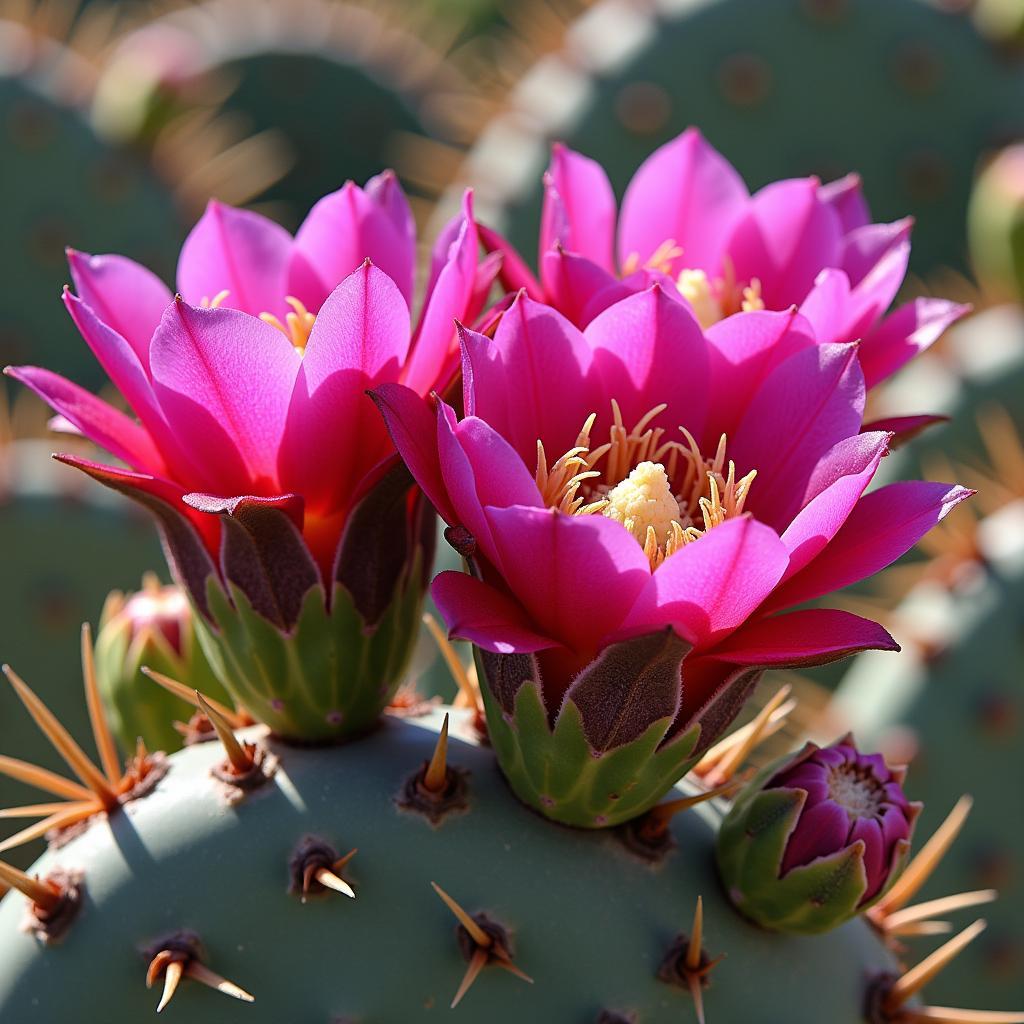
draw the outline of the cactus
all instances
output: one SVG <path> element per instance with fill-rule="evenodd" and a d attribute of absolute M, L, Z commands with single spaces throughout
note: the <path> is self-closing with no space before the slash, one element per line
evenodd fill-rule
<path fill-rule="evenodd" d="M 721 1021 L 743 1020 L 756 1007 L 762 1019 L 805 1024 L 871 1021 L 876 1024 L 912 1019 L 916 983 L 862 919 L 815 938 L 773 935 L 746 923 L 726 902 L 714 874 L 714 838 L 722 808 L 700 788 L 687 783 L 663 816 L 626 832 L 582 832 L 552 826 L 516 802 L 472 733 L 472 715 L 441 709 L 419 719 L 387 720 L 376 732 L 341 748 L 292 747 L 272 740 L 258 727 L 235 736 L 220 713 L 195 694 L 225 742 L 195 745 L 164 759 L 143 753 L 122 773 L 100 773 L 79 750 L 67 755 L 95 796 L 67 805 L 66 818 L 90 817 L 56 841 L 29 877 L 0 864 L 0 876 L 15 888 L 0 904 L 0 1013 L 13 1019 L 62 1019 L 73 1014 L 84 986 L 102 994 L 104 1021 L 133 1021 L 168 1005 L 191 1021 L 375 1020 L 404 1022 L 431 1018 L 450 1001 L 495 1024 L 524 1020 L 673 1022 L 706 1008 Z M 20 679 L 8 674 L 33 716 L 52 734 L 57 730 Z M 96 741 L 107 765 L 113 742 L 101 719 Z"/>
<path fill-rule="evenodd" d="M 754 188 L 778 178 L 818 173 L 824 181 L 853 169 L 860 173 L 873 213 L 883 221 L 912 213 L 916 219 L 912 269 L 921 275 L 941 266 L 964 267 L 963 219 L 978 152 L 1021 134 L 1024 77 L 1019 66 L 1003 60 L 962 14 L 953 14 L 923 0 L 715 0 L 711 2 L 628 5 L 609 0 L 584 14 L 570 30 L 560 55 L 543 59 L 520 83 L 506 112 L 485 130 L 464 167 L 464 177 L 475 186 L 482 220 L 505 229 L 520 250 L 533 251 L 541 205 L 541 173 L 555 139 L 601 162 L 620 194 L 636 167 L 655 146 L 696 124 Z"/>

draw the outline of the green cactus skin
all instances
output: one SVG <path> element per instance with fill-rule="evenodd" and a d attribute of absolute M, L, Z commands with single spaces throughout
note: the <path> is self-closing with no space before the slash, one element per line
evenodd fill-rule
<path fill-rule="evenodd" d="M 22 27 L 0 19 L 0 119 L 4 156 L 0 166 L 0 187 L 4 195 L 18 198 L 5 204 L 3 220 L 5 242 L 0 269 L 5 285 L 0 294 L 0 366 L 25 363 L 44 366 L 93 389 L 105 382 L 103 371 L 79 337 L 57 297 L 68 278 L 64 253 L 65 245 L 90 246 L 93 252 L 121 252 L 140 260 L 169 278 L 184 231 L 172 192 L 137 154 L 102 139 L 90 125 L 84 106 L 83 85 L 95 72 L 59 44 L 36 41 L 41 50 L 34 67 L 6 66 L 6 57 L 26 54 Z"/>
<path fill-rule="evenodd" d="M 826 180 L 859 171 L 876 220 L 891 221 L 911 213 L 916 219 L 911 268 L 921 275 L 942 266 L 964 267 L 963 221 L 978 153 L 1023 134 L 1024 74 L 1019 65 L 1002 59 L 965 16 L 944 11 L 926 0 L 665 0 L 645 6 L 606 0 L 583 15 L 569 31 L 562 54 L 542 59 L 517 88 L 508 111 L 485 130 L 464 166 L 464 177 L 477 188 L 477 210 L 483 221 L 504 229 L 520 250 L 532 255 L 538 235 L 542 175 L 551 142 L 557 139 L 603 164 L 619 196 L 640 162 L 657 146 L 693 124 L 735 165 L 752 189 L 781 178 L 816 173 Z"/>
<path fill-rule="evenodd" d="M 183 745 L 183 736 L 175 727 L 175 722 L 187 724 L 194 711 L 194 707 L 157 684 L 140 671 L 145 667 L 180 681 L 223 703 L 229 702 L 226 692 L 214 675 L 196 638 L 192 618 L 184 595 L 178 594 L 183 606 L 177 615 L 181 649 L 175 648 L 159 628 L 151 623 L 139 630 L 134 629 L 129 617 L 122 611 L 125 599 L 119 594 L 109 595 L 96 637 L 95 658 L 97 680 L 111 726 L 125 756 L 135 751 L 137 739 L 141 738 L 149 750 L 175 751 Z M 157 586 L 153 601 L 167 601 L 168 597 Z"/>
<path fill-rule="evenodd" d="M 77 500 L 69 496 L 42 491 L 37 494 L 10 495 L 0 503 L 0 535 L 3 539 L 3 585 L 0 589 L 0 661 L 9 663 L 58 715 L 77 740 L 89 747 L 91 734 L 82 694 L 78 625 L 96 619 L 110 584 L 131 585 L 147 570 L 163 564 L 159 545 L 149 522 L 125 502 Z M 24 727 L 23 709 L 9 686 L 0 688 L 0 752 L 59 771 L 64 765 L 36 729 Z M 0 780 L 0 807 L 26 803 L 27 788 L 2 776 Z M 15 851 L 10 855 L 12 862 L 25 865 L 37 856 L 41 845 Z M 32 452 L 30 463 L 44 458 L 41 452 Z M 99 490 L 89 486 L 90 495 Z"/>
<path fill-rule="evenodd" d="M 535 979 L 533 986 L 494 967 L 486 967 L 458 1009 L 464 1019 L 499 1024 L 538 1020 L 571 1024 L 634 1018 L 641 1024 L 673 1024 L 694 1018 L 690 994 L 656 978 L 663 956 L 691 924 L 697 895 L 704 899 L 704 944 L 709 955 L 729 954 L 714 970 L 704 999 L 710 1017 L 723 1022 L 755 1019 L 766 1024 L 861 1024 L 864 995 L 873 977 L 896 966 L 861 920 L 814 939 L 768 935 L 737 916 L 719 890 L 712 853 L 718 812 L 706 805 L 677 817 L 672 826 L 678 847 L 655 869 L 628 852 L 614 833 L 568 830 L 550 824 L 517 803 L 485 750 L 452 737 L 448 764 L 468 772 L 468 809 L 433 826 L 420 815 L 398 810 L 393 797 L 432 754 L 440 715 L 427 719 L 387 720 L 375 733 L 341 748 L 293 748 L 265 740 L 280 762 L 273 779 L 231 807 L 210 771 L 224 755 L 218 744 L 195 745 L 170 757 L 171 768 L 154 792 L 46 855 L 33 869 L 44 874 L 56 866 L 85 872 L 86 901 L 59 944 L 46 947 L 19 929 L 27 901 L 16 891 L 0 902 L 0 1019 L 30 1022 L 75 1019 L 85 991 L 93 993 L 93 1013 L 106 1024 L 150 1019 L 160 992 L 145 989 L 146 950 L 167 934 L 187 928 L 202 939 L 207 966 L 254 994 L 254 1004 L 236 1002 L 186 979 L 166 1012 L 194 1024 L 273 1024 L 344 1021 L 404 1024 L 443 1017 L 467 966 L 457 941 L 455 920 L 429 887 L 434 880 L 473 914 L 482 911 L 509 931 L 516 965 Z M 358 898 L 330 895 L 304 902 L 289 893 L 289 860 L 300 838 L 319 835 L 339 851 L 359 850 L 344 872 Z"/>

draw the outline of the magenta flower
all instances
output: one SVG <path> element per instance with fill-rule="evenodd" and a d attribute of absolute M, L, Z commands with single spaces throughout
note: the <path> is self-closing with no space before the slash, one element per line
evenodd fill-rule
<path fill-rule="evenodd" d="M 492 739 L 517 792 L 547 813 L 579 825 L 603 824 L 635 814 L 655 800 L 736 715 L 764 667 L 819 665 L 867 648 L 896 649 L 883 627 L 849 613 L 825 608 L 789 609 L 865 578 L 895 560 L 970 492 L 960 487 L 920 482 L 896 483 L 864 495 L 891 438 L 886 432 L 861 433 L 865 386 L 855 344 L 819 344 L 809 320 L 794 311 L 738 313 L 703 331 L 689 310 L 658 283 L 606 307 L 582 332 L 556 311 L 520 294 L 502 316 L 492 337 L 463 330 L 464 419 L 439 400 L 435 415 L 423 398 L 396 384 L 375 392 L 400 454 L 450 528 L 447 536 L 469 559 L 473 574 L 441 573 L 432 588 L 452 634 L 477 644 L 487 680 Z M 589 772 L 602 755 L 641 739 L 666 759 L 657 778 L 588 789 L 574 773 L 523 764 L 548 757 L 542 742 L 515 739 L 530 714 L 558 734 L 568 715 L 576 716 L 593 756 L 578 769 Z M 558 793 L 559 778 L 573 781 L 566 795 Z"/>
<path fill-rule="evenodd" d="M 967 308 L 944 300 L 921 297 L 886 314 L 903 281 L 909 257 L 912 220 L 873 224 L 856 175 L 823 186 L 816 178 L 775 181 L 751 196 L 737 171 L 693 127 L 654 152 L 639 168 L 626 190 L 619 213 L 612 189 L 600 164 L 557 144 L 546 175 L 539 249 L 539 282 L 499 235 L 482 228 L 485 244 L 504 253 L 503 281 L 512 289 L 523 287 L 583 328 L 613 302 L 658 280 L 683 296 L 705 328 L 740 310 L 799 308 L 820 343 L 861 342 L 859 357 L 868 388 L 890 375 L 928 346 Z"/>
<path fill-rule="evenodd" d="M 390 614 L 396 595 L 407 594 L 415 561 L 420 578 L 429 570 L 429 552 L 421 538 L 431 532 L 365 389 L 398 381 L 421 396 L 445 387 L 459 367 L 454 320 L 475 317 L 489 289 L 495 260 L 478 268 L 478 242 L 469 198 L 438 241 L 419 324 L 410 326 L 416 236 L 408 204 L 392 174 L 384 174 L 361 189 L 350 183 L 317 203 L 295 236 L 260 215 L 212 203 L 181 249 L 176 299 L 151 272 L 124 257 L 69 254 L 77 295 L 66 290 L 64 300 L 78 329 L 133 411 L 137 421 L 50 371 L 30 366 L 6 371 L 39 393 L 71 425 L 128 465 L 126 469 L 63 456 L 65 461 L 148 505 L 158 516 L 174 571 L 207 621 L 230 635 L 221 618 L 244 599 L 260 616 L 288 634 L 317 603 L 336 615 L 342 590 L 367 629 Z M 286 734 L 336 733 L 365 725 L 365 715 L 333 706 L 313 709 L 316 728 L 297 707 L 309 687 L 283 676 L 291 701 L 267 686 L 257 666 L 236 670 L 225 684 L 255 714 Z M 397 655 L 372 683 L 374 690 L 396 680 L 412 626 L 391 639 Z M 283 673 L 276 665 L 264 674 L 274 680 Z M 333 670 L 349 671 L 338 654 Z"/>
<path fill-rule="evenodd" d="M 908 801 L 901 785 L 906 771 L 890 769 L 879 754 L 862 754 L 850 735 L 825 749 L 809 743 L 800 753 L 768 768 L 738 796 L 718 835 L 718 864 L 727 891 L 739 910 L 764 927 L 791 932 L 821 932 L 837 926 L 876 902 L 898 877 L 906 862 L 913 830 L 922 805 Z"/>

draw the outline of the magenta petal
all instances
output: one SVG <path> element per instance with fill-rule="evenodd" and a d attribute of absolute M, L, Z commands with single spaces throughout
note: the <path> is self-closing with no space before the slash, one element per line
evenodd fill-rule
<path fill-rule="evenodd" d="M 223 290 L 229 293 L 221 305 L 255 315 L 265 311 L 283 316 L 285 311 L 286 274 L 292 239 L 286 230 L 271 220 L 251 211 L 236 209 L 211 199 L 203 216 L 191 231 L 182 248 L 177 271 L 178 290 L 188 303 L 199 306 L 204 299 L 211 301 Z"/>
<path fill-rule="evenodd" d="M 152 375 L 159 402 L 183 447 L 203 453 L 204 481 L 193 489 L 239 494 L 281 491 L 277 481 L 277 459 L 295 378 L 302 359 L 282 333 L 258 319 L 233 309 L 198 309 L 179 299 L 169 308 L 155 334 L 151 350 Z"/>
<path fill-rule="evenodd" d="M 842 440 L 822 459 L 809 482 L 802 507 L 782 534 L 782 540 L 790 555 L 789 566 L 784 579 L 788 579 L 818 555 L 844 523 L 876 472 L 881 459 L 888 451 L 889 435 L 882 431 L 870 434 L 863 433 Z"/>
<path fill-rule="evenodd" d="M 653 574 L 624 625 L 625 631 L 640 632 L 645 626 L 653 630 L 671 624 L 680 635 L 703 650 L 735 630 L 761 603 L 781 578 L 786 568 L 787 555 L 780 539 L 770 528 L 749 517 L 740 517 L 713 528 L 697 541 L 687 544 L 664 561 Z"/>
<path fill-rule="evenodd" d="M 862 184 L 859 174 L 851 173 L 842 178 L 819 187 L 818 198 L 833 209 L 839 219 L 843 232 L 847 233 L 870 222 L 870 213 L 862 189 Z"/>
<path fill-rule="evenodd" d="M 365 191 L 349 181 L 342 188 L 321 198 L 312 208 L 296 234 L 287 269 L 287 292 L 300 300 L 312 311 L 317 311 L 337 285 L 369 259 L 395 282 L 409 306 L 412 300 L 415 246 L 393 190 L 401 194 L 397 181 L 388 187 L 374 180 Z"/>
<path fill-rule="evenodd" d="M 638 543 L 620 524 L 600 516 L 569 516 L 554 510 L 515 506 L 484 509 L 502 565 L 505 582 L 542 632 L 577 652 L 594 654 L 611 634 L 618 630 L 642 588 L 650 579 L 649 563 Z"/>
<path fill-rule="evenodd" d="M 847 275 L 853 288 L 859 285 L 886 255 L 894 250 L 906 250 L 909 254 L 909 240 L 913 222 L 913 218 L 905 218 L 899 221 L 887 224 L 866 224 L 848 233 L 842 241 L 842 252 L 839 265 Z"/>
<path fill-rule="evenodd" d="M 138 263 L 119 255 L 105 255 L 93 256 L 70 249 L 67 253 L 71 274 L 78 296 L 91 307 L 98 317 L 131 345 L 144 369 L 148 370 L 150 341 L 164 311 L 173 298 L 170 291 L 156 275 Z"/>
<path fill-rule="evenodd" d="M 804 809 L 786 847 L 780 873 L 785 874 L 794 868 L 809 864 L 819 857 L 830 855 L 846 848 L 850 826 L 848 813 L 838 804 L 830 800 Z"/>
<path fill-rule="evenodd" d="M 443 480 L 437 448 L 436 414 L 426 400 L 405 386 L 398 384 L 382 384 L 370 394 L 382 415 L 393 442 L 406 465 L 416 481 L 443 520 L 450 525 L 458 524 L 458 519 L 452 506 Z"/>
<path fill-rule="evenodd" d="M 720 274 L 725 243 L 748 201 L 748 191 L 742 179 L 729 162 L 711 146 L 696 129 L 691 128 L 654 152 L 638 169 L 624 195 L 619 226 L 618 249 L 620 267 L 636 257 L 642 266 L 664 242 L 671 240 L 684 251 L 667 269 L 674 275 L 684 268 L 703 269 L 712 277 Z"/>
<path fill-rule="evenodd" d="M 900 307 L 863 338 L 860 350 L 860 360 L 868 387 L 872 387 L 893 374 L 915 356 L 932 345 L 951 324 L 971 310 L 969 306 L 932 298 L 919 298 Z"/>
<path fill-rule="evenodd" d="M 360 480 L 390 449 L 385 427 L 364 392 L 380 383 L 396 381 L 411 339 L 409 311 L 401 292 L 389 276 L 367 261 L 336 288 L 321 307 L 295 377 L 280 454 L 279 477 L 283 489 L 302 493 L 311 512 L 334 511 L 345 506 Z M 324 441 L 330 446 L 329 466 L 325 458 Z"/>
<path fill-rule="evenodd" d="M 864 856 L 864 864 L 867 880 L 867 886 L 861 902 L 870 900 L 882 888 L 889 876 L 888 852 L 882 838 L 882 832 L 879 822 L 873 818 L 859 817 L 853 824 L 849 837 L 849 843 L 863 841 L 865 845 Z"/>
<path fill-rule="evenodd" d="M 857 284 L 852 292 L 845 337 L 841 340 L 858 340 L 875 325 L 892 303 L 904 280 L 910 256 L 910 240 L 904 240 L 887 251 Z"/>
<path fill-rule="evenodd" d="M 885 629 L 877 623 L 845 611 L 814 608 L 768 618 L 759 618 L 744 625 L 713 650 L 713 655 L 731 664 L 782 668 L 806 667 L 827 664 L 867 649 L 898 651 L 899 646 Z"/>
<path fill-rule="evenodd" d="M 45 369 L 26 366 L 5 368 L 6 374 L 28 386 L 71 424 L 73 428 L 130 465 L 135 469 L 159 475 L 166 472 L 163 459 L 147 432 L 133 420 L 101 399 L 75 384 Z"/>
<path fill-rule="evenodd" d="M 606 307 L 637 290 L 584 256 L 556 247 L 541 255 L 541 279 L 548 301 L 575 325 L 582 328 Z"/>
<path fill-rule="evenodd" d="M 770 373 L 783 362 L 798 351 L 815 348 L 817 344 L 809 323 L 793 311 L 781 312 L 758 311 L 736 314 L 710 327 L 705 333 L 709 348 L 711 379 L 711 398 L 710 419 L 704 439 L 709 446 L 715 445 L 722 433 L 733 436 L 743 414 Z"/>
<path fill-rule="evenodd" d="M 769 375 L 751 402 L 728 449 L 741 474 L 755 469 L 759 472 L 746 507 L 764 521 L 782 531 L 798 509 L 805 488 L 820 459 L 840 440 L 859 433 L 866 394 L 855 345 L 821 345 L 796 353 Z"/>
<path fill-rule="evenodd" d="M 852 305 L 850 282 L 845 272 L 835 268 L 825 268 L 817 277 L 811 290 L 800 306 L 800 312 L 812 325 L 816 339 L 822 343 L 837 343 L 852 340 L 847 329 Z"/>
<path fill-rule="evenodd" d="M 539 634 L 523 608 L 513 600 L 481 581 L 460 572 L 446 571 L 438 574 L 431 586 L 431 594 L 448 626 L 450 636 L 469 641 L 487 650 L 497 653 L 528 653 L 556 646 L 556 642 Z"/>
<path fill-rule="evenodd" d="M 457 365 L 456 322 L 464 320 L 474 297 L 479 244 L 472 208 L 472 194 L 468 189 L 464 196 L 459 230 L 448 250 L 447 259 L 427 300 L 416 333 L 410 357 L 404 372 L 403 383 L 423 395 L 444 386 L 450 373 Z"/>
<path fill-rule="evenodd" d="M 489 423 L 511 443 L 526 465 L 536 465 L 538 439 L 542 440 L 552 462 L 573 446 L 587 416 L 595 409 L 586 389 L 592 351 L 581 333 L 557 311 L 519 294 L 502 318 L 492 339 L 468 330 L 462 335 L 468 368 L 466 409 Z"/>
<path fill-rule="evenodd" d="M 651 410 L 653 396 L 664 396 L 669 408 L 652 424 L 666 426 L 672 431 L 682 424 L 699 438 L 702 434 L 707 414 L 710 369 L 707 346 L 699 325 L 685 306 L 669 297 L 659 285 L 607 307 L 583 332 L 594 353 L 594 366 L 602 380 L 604 391 L 618 402 L 625 422 L 631 426 Z"/>
<path fill-rule="evenodd" d="M 489 254 L 500 254 L 502 261 L 499 279 L 507 291 L 514 292 L 524 289 L 531 298 L 539 301 L 544 297 L 541 285 L 523 259 L 503 236 L 482 224 L 478 224 L 477 228 L 481 244 Z"/>
<path fill-rule="evenodd" d="M 553 146 L 551 163 L 544 179 L 545 191 L 541 222 L 539 259 L 556 244 L 591 261 L 609 272 L 613 272 L 612 253 L 616 214 L 616 202 L 608 178 L 600 164 L 557 143 Z"/>
<path fill-rule="evenodd" d="M 819 199 L 817 179 L 793 179 L 773 183 L 760 190 L 752 199 L 747 213 L 736 226 L 727 246 L 738 281 L 760 280 L 762 298 L 769 309 L 782 309 L 802 302 L 813 286 L 815 279 L 822 268 L 839 265 L 841 233 L 838 217 L 830 206 Z"/>
<path fill-rule="evenodd" d="M 893 450 L 908 442 L 932 426 L 949 421 L 949 416 L 932 414 L 920 414 L 908 416 L 887 417 L 864 424 L 862 428 L 862 433 L 880 431 L 889 433 L 891 437 L 889 448 Z"/>
<path fill-rule="evenodd" d="M 885 486 L 862 497 L 842 527 L 819 555 L 772 596 L 771 608 L 788 607 L 845 587 L 881 570 L 905 553 L 955 506 L 974 492 L 960 486 L 919 481 L 904 481 Z"/>
<path fill-rule="evenodd" d="M 396 260 L 404 256 L 408 261 L 408 272 L 396 269 L 395 282 L 410 303 L 414 285 L 417 234 L 415 219 L 407 198 L 395 173 L 391 170 L 386 170 L 367 181 L 364 191 L 390 221 L 402 243 L 400 250 L 394 253 Z"/>

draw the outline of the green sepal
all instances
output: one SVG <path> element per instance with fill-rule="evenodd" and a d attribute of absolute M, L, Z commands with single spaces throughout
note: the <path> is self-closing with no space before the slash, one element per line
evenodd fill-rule
<path fill-rule="evenodd" d="M 697 724 L 665 744 L 664 739 L 673 721 L 668 716 L 654 721 L 636 740 L 601 753 L 593 750 L 585 734 L 579 709 L 570 699 L 565 702 L 551 727 L 538 680 L 524 682 L 516 692 L 512 714 L 505 712 L 487 685 L 482 686 L 490 739 L 511 788 L 522 801 L 552 820 L 582 828 L 600 828 L 620 824 L 649 810 L 693 765 L 700 728 Z M 487 677 L 478 652 L 477 666 L 482 679 Z"/>
<path fill-rule="evenodd" d="M 227 590 L 211 576 L 206 593 L 210 621 L 196 614 L 197 633 L 211 666 L 236 701 L 280 737 L 307 742 L 333 742 L 361 734 L 372 728 L 397 689 L 415 643 L 424 595 L 421 552 L 417 552 L 400 581 L 390 604 L 377 622 L 368 628 L 345 587 L 335 583 L 329 610 L 320 584 L 305 593 L 295 625 L 285 632 L 254 609 L 243 590 L 230 583 Z"/>

